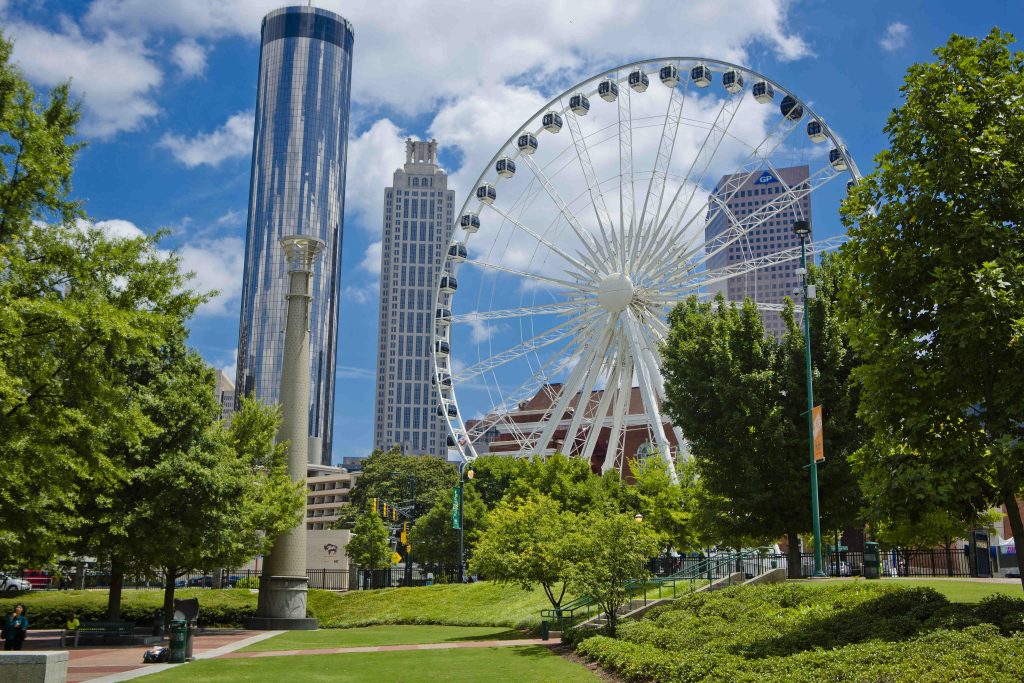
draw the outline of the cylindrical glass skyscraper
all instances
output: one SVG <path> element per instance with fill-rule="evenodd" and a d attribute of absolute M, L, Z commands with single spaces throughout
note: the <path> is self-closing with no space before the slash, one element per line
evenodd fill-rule
<path fill-rule="evenodd" d="M 285 255 L 279 239 L 288 234 L 313 235 L 325 241 L 324 257 L 317 262 L 312 278 L 309 432 L 309 463 L 331 463 L 335 367 L 346 167 L 353 33 L 350 23 L 338 15 L 319 8 L 297 6 L 276 10 L 263 17 L 262 29 L 237 366 L 236 396 L 251 395 L 266 403 L 278 403 L 283 349 L 287 283 Z"/>

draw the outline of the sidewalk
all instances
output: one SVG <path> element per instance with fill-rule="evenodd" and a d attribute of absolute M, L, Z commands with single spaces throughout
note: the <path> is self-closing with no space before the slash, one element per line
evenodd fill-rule
<path fill-rule="evenodd" d="M 67 649 L 69 656 L 67 683 L 78 683 L 89 681 L 96 683 L 116 683 L 181 665 L 177 664 L 143 664 L 142 657 L 149 646 L 139 645 L 114 647 L 108 646 L 87 646 L 60 648 L 60 630 L 33 630 L 25 643 L 25 650 L 54 650 Z M 253 631 L 238 629 L 217 629 L 198 633 L 193 641 L 193 654 L 196 659 L 203 659 L 219 657 L 251 644 L 279 634 L 279 631 Z"/>

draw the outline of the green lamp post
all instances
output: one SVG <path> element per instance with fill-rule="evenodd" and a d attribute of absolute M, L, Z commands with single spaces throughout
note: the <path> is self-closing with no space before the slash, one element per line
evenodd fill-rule
<path fill-rule="evenodd" d="M 819 490 L 814 440 L 814 412 L 813 383 L 810 341 L 809 300 L 815 296 L 814 286 L 808 284 L 806 254 L 806 243 L 811 231 L 809 222 L 805 220 L 796 220 L 793 224 L 793 231 L 801 240 L 801 267 L 798 273 L 802 279 L 804 313 L 803 318 L 805 349 L 807 392 L 807 408 L 808 430 L 810 462 L 809 462 L 811 485 L 811 506 L 814 542 L 814 558 L 813 577 L 825 577 L 822 559 L 819 502 Z"/>

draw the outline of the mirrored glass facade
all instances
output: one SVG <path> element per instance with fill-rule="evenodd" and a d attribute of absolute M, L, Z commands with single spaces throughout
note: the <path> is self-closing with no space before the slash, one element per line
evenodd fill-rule
<path fill-rule="evenodd" d="M 351 26 L 343 17 L 323 9 L 301 6 L 274 10 L 263 19 L 255 123 L 242 300 L 239 334 L 236 395 L 254 395 L 266 403 L 278 403 L 283 348 L 287 281 L 281 238 L 291 233 L 317 236 L 327 244 L 312 276 L 310 425 L 309 462 L 331 464 L 339 282 L 341 259 L 353 34 Z"/>

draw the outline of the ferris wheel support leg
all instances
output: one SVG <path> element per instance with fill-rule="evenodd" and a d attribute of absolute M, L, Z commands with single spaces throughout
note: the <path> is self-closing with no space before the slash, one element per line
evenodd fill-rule
<path fill-rule="evenodd" d="M 640 390 L 648 420 L 649 427 L 653 432 L 673 485 L 678 482 L 671 456 L 671 452 L 665 432 L 659 405 L 655 393 L 655 383 L 644 360 L 644 355 L 641 345 L 635 319 L 631 317 L 626 320 L 625 329 L 635 357 L 639 360 L 636 366 Z"/>
<path fill-rule="evenodd" d="M 623 431 L 623 424 L 630 400 L 632 388 L 633 362 L 627 357 L 620 376 L 612 427 L 609 439 L 609 453 L 606 457 L 602 470 L 607 473 L 613 466 L 620 469 L 620 477 L 625 464 L 624 447 L 619 447 L 619 441 Z"/>
<path fill-rule="evenodd" d="M 547 415 L 547 421 L 541 433 L 540 439 L 534 443 L 534 450 L 543 456 L 551 442 L 555 432 L 569 406 L 572 397 L 580 388 L 585 373 L 597 355 L 597 346 L 591 346 L 585 350 L 570 374 L 551 410 Z"/>
<path fill-rule="evenodd" d="M 620 381 L 620 375 L 623 370 L 619 361 L 610 373 L 600 401 L 592 420 L 592 426 L 585 443 L 582 457 L 585 462 L 590 462 L 598 440 L 603 429 L 606 416 Z M 609 458 L 609 453 L 606 452 L 606 462 Z M 614 453 L 610 453 L 611 459 L 614 460 Z M 606 471 L 604 462 L 601 471 Z"/>
<path fill-rule="evenodd" d="M 616 323 L 617 315 L 609 314 L 606 321 L 606 326 L 598 343 L 595 347 L 596 351 L 581 388 L 574 413 L 564 440 L 564 448 L 568 457 L 575 449 L 576 435 L 584 419 L 586 410 L 590 402 L 590 395 L 593 387 L 597 380 L 609 347 L 612 341 Z"/>

